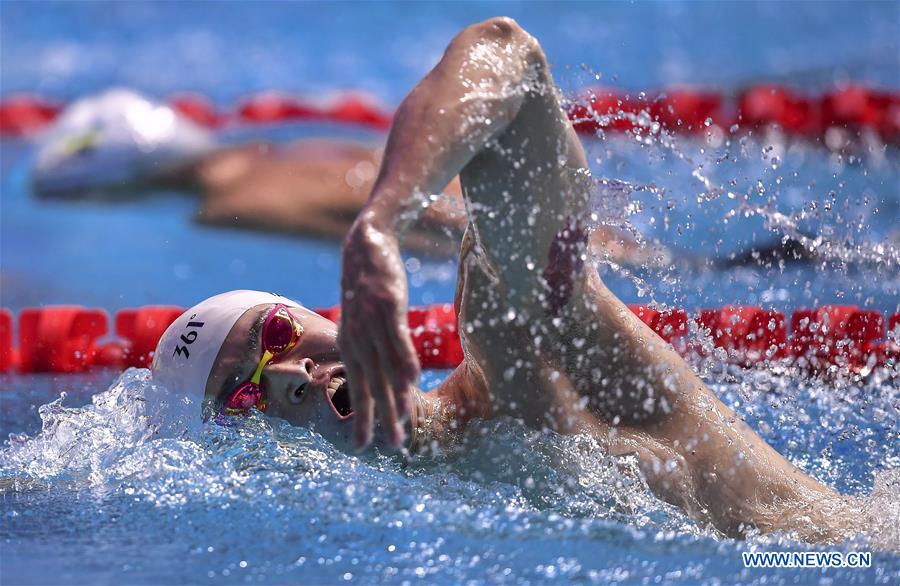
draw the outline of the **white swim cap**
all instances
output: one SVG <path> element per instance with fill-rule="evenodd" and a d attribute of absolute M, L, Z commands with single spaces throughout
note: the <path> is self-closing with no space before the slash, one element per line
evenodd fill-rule
<path fill-rule="evenodd" d="M 99 95 L 79 100 L 67 107 L 41 138 L 32 177 L 34 192 L 43 195 L 74 194 L 94 189 L 99 190 L 158 175 L 176 169 L 213 149 L 215 143 L 209 133 L 168 106 L 148 99 L 127 89 L 111 89 Z"/>
<path fill-rule="evenodd" d="M 158 342 L 151 367 L 153 382 L 163 385 L 170 391 L 181 394 L 203 406 L 206 386 L 217 356 L 227 336 L 236 322 L 247 310 L 262 304 L 283 304 L 289 307 L 303 307 L 296 302 L 275 294 L 249 290 L 236 290 L 211 297 L 187 310 L 168 327 Z"/>

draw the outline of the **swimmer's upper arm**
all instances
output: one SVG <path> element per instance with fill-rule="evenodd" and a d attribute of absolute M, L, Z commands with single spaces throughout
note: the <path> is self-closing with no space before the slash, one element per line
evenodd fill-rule
<path fill-rule="evenodd" d="M 441 60 L 409 94 L 396 112 L 380 169 L 369 202 L 370 221 L 380 229 L 394 231 L 397 217 L 409 217 L 402 211 L 419 202 L 417 197 L 437 192 L 451 181 L 483 147 L 515 118 L 525 98 L 524 80 L 540 53 L 536 41 L 510 19 L 494 18 L 466 28 L 451 41 Z"/>

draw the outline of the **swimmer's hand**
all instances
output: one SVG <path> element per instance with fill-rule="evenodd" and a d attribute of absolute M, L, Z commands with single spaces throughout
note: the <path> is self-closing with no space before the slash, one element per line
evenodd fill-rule
<path fill-rule="evenodd" d="M 409 413 L 413 390 L 419 375 L 419 365 L 409 330 L 407 318 L 408 295 L 406 278 L 397 236 L 393 231 L 377 227 L 370 214 L 362 212 L 343 241 L 342 262 L 342 313 L 338 343 L 347 371 L 354 414 L 354 441 L 357 448 L 363 448 L 371 442 L 373 433 L 373 398 L 376 405 L 379 421 L 388 442 L 398 448 L 404 441 L 402 421 Z"/>

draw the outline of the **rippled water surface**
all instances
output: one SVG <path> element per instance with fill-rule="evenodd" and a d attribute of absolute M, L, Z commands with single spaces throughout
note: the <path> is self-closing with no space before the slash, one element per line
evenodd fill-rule
<path fill-rule="evenodd" d="M 823 550 L 780 535 L 731 541 L 699 527 L 649 492 L 633 461 L 608 457 L 589 437 L 544 435 L 507 420 L 475 423 L 460 450 L 427 460 L 387 454 L 344 455 L 314 433 L 257 414 L 229 427 L 198 424 L 194 407 L 158 394 L 143 370 L 72 377 L 0 375 L 0 435 L 10 438 L 0 451 L 1 574 L 3 583 L 396 583 L 424 578 L 435 583 L 618 581 L 629 583 L 898 583 L 900 556 L 878 550 L 870 570 L 744 570 L 740 554 L 746 551 Z M 247 4 L 213 13 L 205 4 L 115 4 L 2 4 L 2 93 L 23 90 L 69 99 L 121 83 L 161 97 L 178 90 L 199 90 L 225 106 L 250 92 L 275 88 L 321 95 L 338 88 L 362 88 L 393 105 L 428 68 L 459 26 L 505 11 L 539 38 L 569 99 L 586 84 L 607 83 L 636 91 L 682 82 L 708 84 L 732 95 L 755 80 L 782 80 L 814 95 L 847 77 L 895 90 L 900 89 L 900 9 L 896 3 L 672 4 L 404 4 L 369 13 L 363 4 Z M 637 267 L 597 259 L 605 282 L 627 302 L 685 306 L 690 310 L 729 303 L 756 304 L 786 310 L 828 303 L 850 303 L 887 313 L 900 311 L 900 192 L 897 147 L 857 138 L 842 151 L 761 133 L 673 138 L 637 119 L 647 130 L 637 135 L 588 137 L 586 147 L 594 177 L 596 222 L 627 230 L 662 252 Z M 314 307 L 338 302 L 339 255 L 335 243 L 201 227 L 191 221 L 196 201 L 172 192 L 120 203 L 36 201 L 27 190 L 32 143 L 6 140 L 0 143 L 0 297 L 7 308 L 69 302 L 114 309 L 152 303 L 188 305 L 229 288 L 274 289 Z M 745 371 L 708 363 L 701 373 L 714 391 L 782 454 L 816 478 L 845 493 L 863 495 L 884 526 L 877 536 L 881 549 L 900 551 L 900 390 L 896 373 L 880 369 L 860 380 L 812 380 L 795 372 Z M 451 301 L 456 277 L 454 260 L 409 258 L 410 303 Z M 787 238 L 799 240 L 817 253 L 813 261 L 742 263 L 742 254 Z M 322 134 L 380 142 L 383 136 L 344 127 L 301 127 L 250 129 L 278 142 Z M 835 547 L 840 551 L 869 550 L 876 546 L 861 538 Z M 231 129 L 221 139 L 245 139 L 251 131 Z M 431 371 L 422 383 L 432 387 L 447 374 Z"/>
<path fill-rule="evenodd" d="M 397 582 L 426 577 L 435 582 L 590 580 L 649 581 L 661 574 L 669 582 L 753 581 L 764 573 L 740 569 L 741 551 L 810 548 L 783 535 L 734 542 L 700 529 L 676 509 L 656 499 L 641 480 L 633 460 L 607 457 L 590 437 L 541 435 L 509 420 L 473 425 L 460 452 L 426 460 L 384 455 L 347 456 L 313 433 L 256 414 L 233 427 L 170 425 L 155 434 L 158 407 L 145 370 L 132 369 L 84 407 L 70 407 L 77 397 L 62 398 L 39 408 L 43 429 L 32 437 L 15 433 L 0 456 L 3 486 L 1 535 L 5 559 L 43 559 L 41 564 L 4 564 L 4 582 L 92 582 L 124 579 L 131 583 L 182 582 Z M 897 496 L 897 408 L 900 392 L 896 384 L 848 386 L 841 397 L 822 384 L 802 384 L 764 372 L 714 388 L 777 448 L 816 477 L 846 492 L 865 494 L 873 490 L 883 517 L 900 520 Z M 889 583 L 896 579 L 900 557 L 876 552 L 872 569 L 781 572 L 774 582 Z M 33 378 L 17 381 L 46 395 L 71 385 L 74 394 L 107 382 L 99 378 L 61 383 Z M 4 413 L 27 412 L 35 397 L 3 394 Z M 870 549 L 863 541 L 845 543 L 840 550 Z M 29 428 L 6 416 L 5 430 Z"/>

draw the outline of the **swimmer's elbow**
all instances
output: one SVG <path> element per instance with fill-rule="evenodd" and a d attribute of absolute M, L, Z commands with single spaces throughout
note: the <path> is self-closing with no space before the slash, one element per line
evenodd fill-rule
<path fill-rule="evenodd" d="M 499 38 L 511 41 L 528 34 L 513 18 L 505 16 L 496 16 L 472 26 L 482 29 L 482 36 L 489 37 Z"/>
<path fill-rule="evenodd" d="M 536 38 L 531 35 L 512 18 L 504 16 L 497 16 L 469 26 L 464 29 L 457 38 L 463 42 L 470 43 L 475 40 L 492 40 L 501 44 L 521 48 L 524 52 L 524 56 L 528 57 L 530 61 L 544 63 L 543 52 Z"/>

